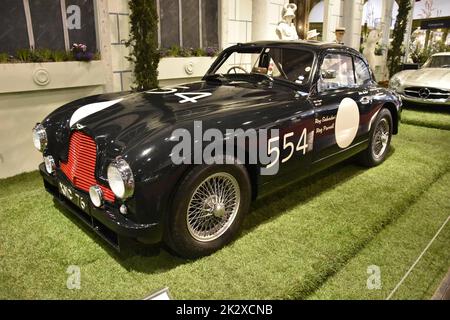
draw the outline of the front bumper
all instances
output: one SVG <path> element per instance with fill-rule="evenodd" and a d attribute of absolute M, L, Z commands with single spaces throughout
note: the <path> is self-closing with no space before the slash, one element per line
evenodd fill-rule
<path fill-rule="evenodd" d="M 47 191 L 54 196 L 55 201 L 60 205 L 76 216 L 85 223 L 95 232 L 116 249 L 120 251 L 120 243 L 122 238 L 130 238 L 146 244 L 155 244 L 160 242 L 162 238 L 162 229 L 160 224 L 138 224 L 128 219 L 120 213 L 119 208 L 111 204 L 106 204 L 101 208 L 96 208 L 89 202 L 89 215 L 76 206 L 59 192 L 58 185 L 58 181 L 71 185 L 70 181 L 58 169 L 55 175 L 50 175 L 46 172 L 44 163 L 39 166 L 40 173 L 44 180 L 44 184 Z M 89 198 L 89 195 L 82 191 L 78 190 L 76 191 Z"/>
<path fill-rule="evenodd" d="M 403 101 L 411 103 L 427 105 L 446 105 L 450 106 L 450 100 L 444 99 L 427 99 L 419 98 L 408 96 L 404 94 L 400 94 L 401 97 Z"/>

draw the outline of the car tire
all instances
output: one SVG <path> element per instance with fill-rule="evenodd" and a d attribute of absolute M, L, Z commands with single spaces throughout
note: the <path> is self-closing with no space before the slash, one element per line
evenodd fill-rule
<path fill-rule="evenodd" d="M 164 235 L 164 242 L 178 255 L 184 258 L 193 259 L 209 255 L 228 244 L 235 238 L 239 231 L 245 214 L 249 211 L 251 200 L 251 187 L 249 174 L 243 165 L 201 165 L 193 168 L 182 180 L 173 198 L 172 209 L 167 218 Z M 218 190 L 222 190 L 221 194 Z"/>
<path fill-rule="evenodd" d="M 367 167 L 375 167 L 381 164 L 385 161 L 390 149 L 391 142 L 393 133 L 393 121 L 391 112 L 388 109 L 382 108 L 374 122 L 370 135 L 369 147 L 361 153 L 359 155 L 359 160 L 361 164 Z"/>

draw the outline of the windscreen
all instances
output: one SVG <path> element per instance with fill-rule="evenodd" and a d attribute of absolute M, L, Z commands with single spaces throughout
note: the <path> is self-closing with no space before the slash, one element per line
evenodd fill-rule
<path fill-rule="evenodd" d="M 238 51 L 231 52 L 216 70 L 215 74 L 227 75 L 240 74 L 260 74 L 268 76 L 275 79 L 285 80 L 302 85 L 308 82 L 311 74 L 314 58 L 314 53 L 304 50 L 280 48 L 256 48 L 252 50 Z"/>

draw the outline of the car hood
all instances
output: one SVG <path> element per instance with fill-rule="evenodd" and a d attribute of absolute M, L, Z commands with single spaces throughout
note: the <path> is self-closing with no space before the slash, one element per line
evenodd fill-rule
<path fill-rule="evenodd" d="M 45 120 L 46 127 L 52 127 L 60 132 L 54 132 L 60 146 L 67 146 L 71 130 L 82 130 L 94 138 L 99 148 L 110 149 L 111 156 L 121 154 L 126 148 L 130 148 L 149 137 L 158 136 L 159 132 L 171 130 L 175 127 L 191 128 L 194 120 L 206 121 L 212 119 L 216 122 L 220 118 L 232 119 L 234 114 L 241 114 L 247 112 L 250 118 L 254 109 L 292 98 L 294 90 L 283 85 L 267 84 L 260 84 L 245 82 L 232 82 L 221 85 L 202 81 L 181 86 L 175 89 L 150 91 L 146 93 L 129 93 L 121 95 L 103 95 L 83 99 L 60 108 Z"/>
<path fill-rule="evenodd" d="M 397 75 L 403 87 L 412 86 L 422 86 L 438 88 L 445 89 L 450 89 L 450 68 L 424 68 L 417 70 L 409 70 L 401 72 Z"/>

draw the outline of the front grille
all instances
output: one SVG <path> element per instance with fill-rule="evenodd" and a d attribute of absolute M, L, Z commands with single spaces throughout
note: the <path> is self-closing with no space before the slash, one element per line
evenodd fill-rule
<path fill-rule="evenodd" d="M 430 99 L 435 100 L 445 99 L 449 99 L 450 95 L 449 91 L 434 88 L 422 87 L 408 87 L 404 89 L 404 91 L 405 95 L 416 98 Z"/>
<path fill-rule="evenodd" d="M 113 202 L 115 201 L 114 193 L 108 188 L 98 184 L 95 176 L 97 149 L 95 141 L 89 136 L 81 132 L 77 131 L 71 135 L 70 141 L 68 159 L 66 163 L 61 162 L 60 166 L 62 171 L 75 187 L 88 193 L 91 186 L 99 185 L 103 192 L 104 198 L 106 201 Z"/>

